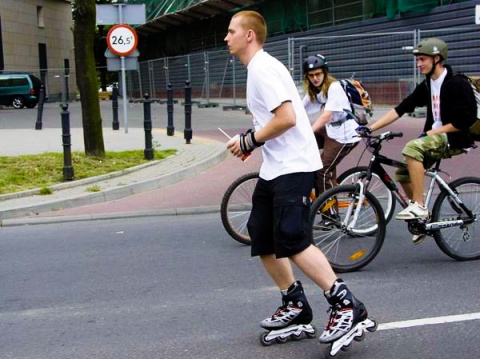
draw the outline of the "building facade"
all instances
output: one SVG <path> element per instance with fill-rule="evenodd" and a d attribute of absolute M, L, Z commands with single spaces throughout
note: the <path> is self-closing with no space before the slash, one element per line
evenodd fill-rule
<path fill-rule="evenodd" d="M 41 78 L 49 97 L 54 97 L 64 91 L 67 82 L 69 89 L 76 89 L 74 76 L 70 76 L 74 71 L 74 52 L 72 26 L 72 8 L 69 0 L 1 0 L 0 5 L 0 71 L 19 72 L 29 72 Z M 68 75 L 68 81 L 64 80 Z"/>

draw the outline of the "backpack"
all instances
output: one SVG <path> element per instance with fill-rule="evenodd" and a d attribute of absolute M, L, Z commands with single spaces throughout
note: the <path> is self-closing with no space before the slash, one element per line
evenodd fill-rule
<path fill-rule="evenodd" d="M 475 96 L 477 108 L 477 119 L 470 127 L 470 132 L 472 135 L 474 141 L 480 141 L 480 79 L 472 79 L 474 78 L 468 76 L 461 73 L 458 74 L 464 78 L 468 81 L 472 88 L 474 96 Z"/>
<path fill-rule="evenodd" d="M 347 96 L 351 107 L 351 111 L 345 111 L 349 114 L 349 118 L 354 118 L 359 125 L 365 125 L 369 123 L 367 116 L 372 117 L 373 113 L 373 107 L 372 102 L 370 96 L 367 91 L 364 87 L 360 80 L 352 79 L 343 79 L 339 81 Z"/>

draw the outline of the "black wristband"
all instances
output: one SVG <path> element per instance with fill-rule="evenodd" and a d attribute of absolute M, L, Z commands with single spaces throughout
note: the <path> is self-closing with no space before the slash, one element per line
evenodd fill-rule
<path fill-rule="evenodd" d="M 248 154 L 252 152 L 254 148 L 251 144 L 250 146 L 247 136 L 247 134 L 242 133 L 241 135 L 240 133 L 240 138 L 239 143 L 240 141 L 240 148 L 242 152 L 244 155 Z"/>
<path fill-rule="evenodd" d="M 258 142 L 255 137 L 255 131 L 254 131 L 251 129 L 250 129 L 246 132 L 246 136 L 247 134 L 250 141 L 254 148 L 260 147 L 261 146 L 265 144 L 265 142 Z"/>
<path fill-rule="evenodd" d="M 243 153 L 244 154 L 248 154 L 252 152 L 255 148 L 262 146 L 265 142 L 259 142 L 255 139 L 254 132 L 252 129 L 250 129 L 245 133 L 240 134 L 240 147 Z"/>

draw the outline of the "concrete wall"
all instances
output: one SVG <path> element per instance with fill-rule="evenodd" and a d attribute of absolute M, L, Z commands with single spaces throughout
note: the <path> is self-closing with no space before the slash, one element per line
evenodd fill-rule
<path fill-rule="evenodd" d="M 66 0 L 0 0 L 0 12 L 2 32 L 4 67 L 4 71 L 28 71 L 40 77 L 40 70 L 45 71 L 44 78 L 51 93 L 61 91 L 64 65 L 64 59 L 69 59 L 71 71 L 74 71 L 74 58 L 72 26 L 72 14 L 70 1 Z M 40 69 L 39 48 L 40 43 L 46 44 L 47 58 L 47 69 Z M 71 76 L 69 88 L 75 89 L 74 76 Z M 41 13 L 39 17 L 39 8 Z"/>

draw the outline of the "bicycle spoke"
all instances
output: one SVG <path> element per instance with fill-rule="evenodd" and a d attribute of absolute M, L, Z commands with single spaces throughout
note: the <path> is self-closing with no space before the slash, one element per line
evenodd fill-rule
<path fill-rule="evenodd" d="M 383 243 L 385 231 L 385 222 L 384 215 L 379 203 L 369 193 L 365 198 L 360 207 L 358 201 L 353 194 L 356 188 L 353 184 L 334 188 L 326 192 L 316 200 L 312 206 L 311 214 L 312 232 L 312 241 L 324 253 L 336 272 L 345 272 L 359 269 L 369 263 L 378 253 Z M 353 228 L 349 230 L 352 225 L 353 215 L 358 206 L 359 213 Z"/>
<path fill-rule="evenodd" d="M 240 177 L 231 184 L 223 196 L 220 211 L 222 222 L 227 232 L 237 241 L 243 244 L 250 244 L 250 238 L 248 233 L 247 224 L 250 214 L 252 206 L 252 195 L 258 179 L 258 173 L 250 173 Z"/>
<path fill-rule="evenodd" d="M 443 252 L 453 258 L 459 260 L 465 260 L 480 259 L 480 225 L 479 221 L 480 215 L 480 178 L 466 177 L 454 181 L 451 186 L 465 206 L 471 210 L 473 214 L 477 218 L 475 222 L 466 225 L 444 228 L 434 231 L 434 237 L 438 245 Z M 457 220 L 461 219 L 465 220 L 469 219 L 468 215 L 463 211 L 458 203 L 445 192 L 442 192 L 436 200 L 432 214 L 432 222 L 437 222 Z"/>

